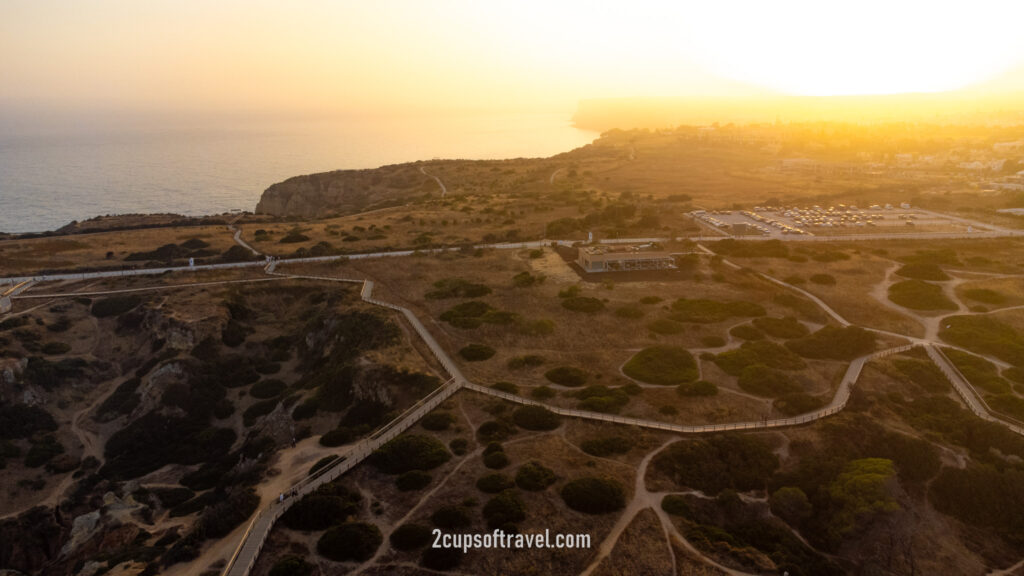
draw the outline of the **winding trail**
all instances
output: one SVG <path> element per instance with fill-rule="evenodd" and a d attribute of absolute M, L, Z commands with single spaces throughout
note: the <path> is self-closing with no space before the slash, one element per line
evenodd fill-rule
<path fill-rule="evenodd" d="M 447 191 L 446 187 L 440 178 L 427 172 L 424 167 L 421 166 L 419 169 L 421 173 L 435 180 L 441 189 L 441 198 L 445 198 Z"/>

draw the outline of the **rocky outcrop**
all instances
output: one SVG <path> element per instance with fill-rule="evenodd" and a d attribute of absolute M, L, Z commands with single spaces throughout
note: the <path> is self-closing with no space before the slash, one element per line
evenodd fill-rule
<path fill-rule="evenodd" d="M 256 213 L 280 216 L 296 216 L 308 218 L 322 217 L 333 214 L 345 214 L 358 212 L 377 207 L 402 203 L 413 196 L 421 194 L 436 187 L 436 183 L 423 174 L 412 163 L 367 170 L 342 170 L 294 177 L 271 186 L 264 192 L 256 208 Z"/>

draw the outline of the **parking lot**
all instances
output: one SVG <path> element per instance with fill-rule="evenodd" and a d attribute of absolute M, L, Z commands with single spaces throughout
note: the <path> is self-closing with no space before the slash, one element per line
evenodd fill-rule
<path fill-rule="evenodd" d="M 907 204 L 897 205 L 890 204 L 861 207 L 850 205 L 838 204 L 833 206 L 758 206 L 751 210 L 720 210 L 706 211 L 698 210 L 692 213 L 693 217 L 708 227 L 733 236 L 785 237 L 835 235 L 981 232 L 989 230 L 988 226 L 912 207 Z"/>

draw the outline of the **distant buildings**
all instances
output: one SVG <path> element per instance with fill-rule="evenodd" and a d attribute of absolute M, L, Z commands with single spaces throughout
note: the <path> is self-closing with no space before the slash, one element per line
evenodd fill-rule
<path fill-rule="evenodd" d="M 675 260 L 669 252 L 652 250 L 637 246 L 589 246 L 580 248 L 576 263 L 586 272 L 602 272 L 676 269 Z"/>

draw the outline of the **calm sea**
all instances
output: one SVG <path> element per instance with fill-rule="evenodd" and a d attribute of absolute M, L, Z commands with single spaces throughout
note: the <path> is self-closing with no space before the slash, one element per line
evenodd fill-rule
<path fill-rule="evenodd" d="M 263 189 L 290 176 L 340 169 L 363 168 L 433 158 L 487 159 L 549 156 L 590 143 L 598 134 L 571 128 L 568 115 L 530 115 L 355 119 L 324 122 L 265 122 L 216 127 L 201 125 L 137 128 L 81 127 L 35 130 L 30 126 L 0 133 L 0 232 L 26 232 L 50 230 L 70 222 L 104 214 L 171 212 L 189 215 L 213 214 L 233 209 L 253 210 Z"/>

